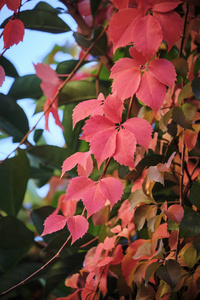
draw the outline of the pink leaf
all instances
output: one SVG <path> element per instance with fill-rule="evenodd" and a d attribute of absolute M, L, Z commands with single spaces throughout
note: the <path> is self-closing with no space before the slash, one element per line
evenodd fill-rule
<path fill-rule="evenodd" d="M 168 51 L 170 50 L 175 43 L 176 42 L 179 40 L 182 30 L 183 25 L 182 18 L 176 12 L 172 11 L 168 13 L 160 13 L 154 12 L 153 16 L 154 16 L 155 20 L 156 18 L 160 24 L 162 28 L 163 36 L 163 40 L 167 43 L 168 47 Z"/>
<path fill-rule="evenodd" d="M 109 31 L 110 37 L 113 43 L 114 52 L 118 47 L 123 47 L 129 44 L 134 41 L 134 35 L 133 33 L 134 25 L 138 17 L 140 16 L 141 12 L 140 10 L 127 8 L 122 10 L 121 10 L 114 15 L 111 20 L 109 26 Z"/>
<path fill-rule="evenodd" d="M 174 66 L 173 67 L 172 63 L 165 59 L 156 59 L 152 61 L 151 61 L 148 67 L 149 70 L 152 75 L 158 80 L 162 83 L 171 88 L 174 84 L 176 79 L 176 74 Z"/>
<path fill-rule="evenodd" d="M 70 170 L 73 169 L 78 163 L 79 168 L 78 169 L 78 174 L 81 176 L 86 176 L 86 177 L 90 175 L 92 171 L 93 167 L 93 162 L 91 156 L 91 151 L 87 151 L 89 152 L 77 152 L 66 159 L 63 164 L 62 169 L 62 173 L 61 177 L 63 176 L 65 172 Z"/>
<path fill-rule="evenodd" d="M 40 64 L 34 65 L 36 72 L 37 76 L 42 80 L 41 87 L 43 91 L 44 94 L 51 100 L 53 99 L 58 89 L 60 81 L 59 80 L 57 73 L 49 66 L 42 63 L 38 63 Z"/>
<path fill-rule="evenodd" d="M 52 102 L 48 97 L 46 101 L 43 109 L 45 113 L 45 129 L 48 130 L 49 130 L 48 122 L 49 118 L 49 115 L 51 112 L 55 120 L 55 123 L 63 130 L 64 130 L 58 114 L 58 97 L 55 101 L 54 100 L 52 105 Z"/>
<path fill-rule="evenodd" d="M 4 48 L 5 49 L 6 49 L 14 45 L 15 43 L 16 45 L 21 41 L 23 41 L 24 33 L 24 26 L 21 20 L 17 19 L 13 19 L 15 20 L 9 20 L 9 21 L 6 25 L 3 32 Z"/>
<path fill-rule="evenodd" d="M 86 121 L 86 125 L 83 128 L 83 133 L 81 139 L 85 139 L 86 141 L 90 142 L 90 148 L 92 153 L 94 154 L 97 161 L 99 167 L 106 158 L 111 157 L 114 153 L 116 145 L 116 138 L 117 132 L 115 129 L 115 124 L 113 123 L 105 117 L 103 116 L 95 116 Z"/>
<path fill-rule="evenodd" d="M 182 3 L 181 1 L 169 0 L 152 0 L 151 3 L 153 7 L 153 11 L 161 12 L 162 13 L 168 12 L 174 9 L 180 4 Z"/>
<path fill-rule="evenodd" d="M 72 236 L 72 243 L 73 243 L 78 239 L 82 237 L 87 231 L 89 226 L 88 222 L 83 216 L 77 215 L 78 216 L 74 216 L 67 219 L 67 225 L 70 232 Z"/>
<path fill-rule="evenodd" d="M 167 223 L 164 223 L 160 225 L 159 226 L 155 231 L 153 234 L 152 239 L 152 240 L 164 238 L 169 238 L 170 236 L 169 232 L 167 230 Z"/>
<path fill-rule="evenodd" d="M 101 192 L 104 197 L 110 201 L 111 205 L 111 207 L 117 202 L 120 200 L 123 193 L 123 186 L 121 182 L 119 180 L 112 177 L 106 177 L 108 178 L 101 179 L 99 183 L 100 189 Z"/>
<path fill-rule="evenodd" d="M 146 16 L 142 18 L 138 18 L 136 22 L 135 23 L 133 32 L 134 36 L 134 38 L 133 42 L 135 42 L 135 44 L 138 50 L 143 52 L 149 60 L 158 49 L 162 41 L 163 37 L 162 30 L 160 25 L 158 21 L 149 14 L 146 15 Z"/>
<path fill-rule="evenodd" d="M 76 123 L 80 122 L 79 121 L 84 119 L 90 116 L 98 115 L 102 115 L 103 113 L 103 107 L 102 105 L 105 99 L 103 94 L 101 93 L 100 93 L 97 99 L 88 100 L 80 103 L 74 108 L 73 113 L 73 127 L 75 127 Z"/>
<path fill-rule="evenodd" d="M 9 9 L 14 11 L 16 14 L 19 7 L 20 7 L 21 1 L 19 0 L 6 0 L 6 4 Z"/>
<path fill-rule="evenodd" d="M 83 202 L 86 208 L 88 213 L 88 217 L 94 213 L 100 210 L 104 205 L 106 200 L 104 196 L 101 193 L 99 189 L 99 183 L 97 183 L 86 177 L 80 176 L 82 177 L 76 177 L 71 180 L 67 189 L 66 196 L 65 200 L 78 200 L 82 199 Z"/>
<path fill-rule="evenodd" d="M 0 64 L 0 88 L 2 86 L 4 81 L 5 81 L 5 72 L 2 66 Z"/>
<path fill-rule="evenodd" d="M 143 102 L 152 108 L 155 114 L 156 114 L 159 109 L 163 103 L 165 98 L 166 88 L 165 86 L 148 72 L 144 72 L 143 76 L 142 77 L 141 83 L 138 90 L 136 94 L 139 100 Z"/>
<path fill-rule="evenodd" d="M 44 230 L 41 236 L 43 236 L 47 234 L 50 234 L 57 231 L 61 230 L 65 225 L 67 221 L 67 218 L 61 215 L 49 215 L 51 216 L 47 217 L 44 223 Z"/>
<path fill-rule="evenodd" d="M 171 205 L 168 209 L 169 210 L 165 210 L 164 212 L 167 217 L 173 221 L 178 224 L 180 224 L 181 221 L 184 215 L 184 211 L 182 206 L 177 204 L 173 204 L 175 205 Z"/>
<path fill-rule="evenodd" d="M 116 150 L 113 156 L 115 160 L 121 164 L 121 165 L 130 166 L 131 168 L 135 168 L 134 161 L 134 155 L 136 148 L 136 139 L 133 133 L 125 129 L 120 129 L 120 130 L 117 135 L 116 144 Z"/>
<path fill-rule="evenodd" d="M 136 139 L 137 144 L 144 146 L 145 149 L 147 150 L 151 139 L 152 129 L 151 125 L 144 119 L 136 117 L 134 118 L 129 119 L 124 123 L 123 124 L 124 128 L 128 130 L 133 133 Z"/>
<path fill-rule="evenodd" d="M 129 0 L 112 0 L 113 4 L 116 5 L 117 8 L 119 9 L 123 9 L 128 7 Z"/>
<path fill-rule="evenodd" d="M 135 60 L 128 58 L 123 58 L 125 59 L 121 59 L 115 63 L 115 64 L 112 68 L 110 77 L 114 79 L 112 87 L 113 93 L 117 93 L 122 99 L 125 99 L 130 97 L 135 94 L 138 89 L 141 79 L 141 71 L 139 70 L 139 66 L 137 62 Z"/>
<path fill-rule="evenodd" d="M 122 113 L 124 108 L 123 104 L 121 100 L 118 96 L 117 94 L 110 94 L 106 99 L 104 103 L 104 113 L 106 118 L 107 118 L 114 123 L 120 123 L 122 118 Z"/>

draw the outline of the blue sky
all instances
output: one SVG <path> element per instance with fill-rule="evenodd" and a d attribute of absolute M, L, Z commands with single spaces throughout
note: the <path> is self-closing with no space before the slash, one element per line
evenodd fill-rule
<path fill-rule="evenodd" d="M 30 30 L 25 30 L 24 40 L 17 45 L 15 45 L 6 51 L 4 56 L 12 62 L 16 68 L 20 76 L 35 73 L 33 63 L 36 64 L 42 62 L 44 58 L 53 48 L 55 44 L 63 46 L 67 43 L 73 43 L 72 32 L 59 34 L 54 34 Z M 49 144 L 62 146 L 64 142 L 61 131 L 58 126 L 55 126 L 53 118 L 50 118 L 50 133 L 45 131 L 45 138 Z M 30 127 L 34 126 L 39 116 L 40 115 L 33 116 L 35 105 L 33 100 L 29 99 L 18 100 L 18 103 L 25 111 L 29 118 L 29 123 Z M 15 148 L 17 144 L 13 145 L 11 142 L 12 138 L 7 138 L 4 140 L 0 140 L 0 159 L 2 159 Z M 77 26 L 73 19 L 66 14 L 60 14 L 59 16 L 75 31 Z M 7 77 L 2 87 L 0 87 L 0 92 L 6 95 L 13 81 L 13 79 Z M 8 10 L 5 5 L 0 12 L 0 23 L 2 23 L 4 19 L 12 15 L 12 11 Z M 32 9 L 40 0 L 32 0 L 26 3 L 25 3 L 22 10 Z M 61 7 L 65 9 L 64 5 L 58 1 L 54 0 L 44 0 L 54 7 Z M 69 55 L 58 53 L 55 58 L 59 61 L 70 59 Z M 37 128 L 44 128 L 44 119 L 39 124 Z M 3 45 L 3 41 L 1 37 L 0 42 L 0 50 L 2 53 Z M 32 139 L 30 135 L 30 141 Z"/>

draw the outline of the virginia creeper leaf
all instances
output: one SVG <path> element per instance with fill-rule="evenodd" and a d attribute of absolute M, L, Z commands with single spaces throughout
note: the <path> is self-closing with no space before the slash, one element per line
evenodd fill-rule
<path fill-rule="evenodd" d="M 75 127 L 76 123 L 88 117 L 88 116 L 101 115 L 103 114 L 103 110 L 102 105 L 105 99 L 103 94 L 101 93 L 100 93 L 97 99 L 93 99 L 79 103 L 74 109 L 73 112 L 73 127 Z"/>
<path fill-rule="evenodd" d="M 194 93 L 196 99 L 200 100 L 200 77 L 199 77 L 197 78 L 196 78 L 193 80 L 191 85 L 193 93 Z"/>
<path fill-rule="evenodd" d="M 74 216 L 67 219 L 67 225 L 70 232 L 72 236 L 72 243 L 73 243 L 78 239 L 82 237 L 87 231 L 89 226 L 88 222 L 83 216 L 77 215 L 78 216 Z"/>
<path fill-rule="evenodd" d="M 50 234 L 57 231 L 61 230 L 65 226 L 68 219 L 65 217 L 61 215 L 49 215 L 51 216 L 47 217 L 44 223 L 44 230 L 42 234 L 40 235 L 43 236 L 47 234 Z"/>
<path fill-rule="evenodd" d="M 6 4 L 9 9 L 14 11 L 16 14 L 18 9 L 19 8 L 21 3 L 20 4 L 20 0 L 6 0 Z"/>
<path fill-rule="evenodd" d="M 93 167 L 93 162 L 91 156 L 91 152 L 89 151 L 84 153 L 82 152 L 77 152 L 66 159 L 63 163 L 62 169 L 62 173 L 61 177 L 63 176 L 65 172 L 70 170 L 73 169 L 78 163 L 78 175 L 82 176 L 86 176 L 86 177 L 90 175 L 92 171 Z"/>
<path fill-rule="evenodd" d="M 167 210 L 164 210 L 165 215 L 170 219 L 175 222 L 175 223 L 180 224 L 181 221 L 184 215 L 184 211 L 182 206 L 181 205 L 173 204 L 175 205 L 171 205 Z"/>
<path fill-rule="evenodd" d="M 196 111 L 196 105 L 195 105 L 191 103 L 185 103 L 180 107 L 174 107 L 174 108 L 172 112 L 172 116 L 175 121 L 182 127 L 186 129 L 190 129 L 193 130 L 192 125 Z"/>
<path fill-rule="evenodd" d="M 176 286 L 181 276 L 181 269 L 180 265 L 177 261 L 170 259 L 166 261 L 165 265 L 160 267 L 157 271 L 157 275 L 163 280 L 170 285 L 172 289 Z"/>
<path fill-rule="evenodd" d="M 5 79 L 5 73 L 4 69 L 0 64 L 0 88 L 2 86 Z"/>
<path fill-rule="evenodd" d="M 9 20 L 9 21 L 6 25 L 3 31 L 3 37 L 4 45 L 4 49 L 6 49 L 14 45 L 15 43 L 16 45 L 21 41 L 23 41 L 24 33 L 24 26 L 21 20 L 17 19 L 13 19 L 15 20 Z"/>

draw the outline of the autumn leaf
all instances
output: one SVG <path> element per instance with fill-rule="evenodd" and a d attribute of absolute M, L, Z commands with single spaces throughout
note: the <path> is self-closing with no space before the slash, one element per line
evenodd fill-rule
<path fill-rule="evenodd" d="M 21 1 L 19 0 L 7 0 L 5 1 L 7 6 L 10 10 L 13 10 L 16 14 L 19 7 L 20 7 Z"/>
<path fill-rule="evenodd" d="M 182 206 L 177 204 L 173 204 L 175 205 L 171 205 L 167 210 L 164 210 L 165 215 L 174 222 L 178 224 L 180 224 L 181 221 L 184 215 L 184 210 Z"/>
<path fill-rule="evenodd" d="M 62 173 L 61 177 L 63 176 L 65 172 L 70 170 L 73 169 L 78 163 L 78 175 L 80 176 L 84 176 L 88 177 L 91 173 L 93 169 L 93 162 L 91 156 L 91 151 L 86 151 L 88 152 L 77 152 L 66 159 L 63 163 L 62 169 Z"/>
<path fill-rule="evenodd" d="M 49 215 L 51 216 L 47 217 L 44 223 L 44 230 L 41 236 L 43 236 L 47 234 L 51 234 L 52 233 L 60 230 L 63 229 L 66 224 L 68 218 L 65 217 L 61 215 Z"/>
<path fill-rule="evenodd" d="M 2 86 L 5 79 L 5 73 L 4 69 L 0 64 L 0 88 Z"/>
<path fill-rule="evenodd" d="M 133 161 L 137 143 L 143 146 L 147 149 L 148 148 L 148 144 L 151 138 L 151 134 L 152 130 L 150 124 L 145 120 L 141 118 L 132 118 L 121 124 L 122 114 L 123 108 L 123 104 L 119 97 L 115 93 L 113 95 L 107 98 L 104 103 L 104 112 L 105 116 L 95 116 L 86 121 L 86 124 L 83 128 L 83 133 L 80 139 L 83 139 L 90 143 L 90 148 L 96 159 L 99 167 L 105 159 L 112 156 L 117 161 L 121 164 L 123 164 L 134 168 L 134 161 Z"/>
<path fill-rule="evenodd" d="M 111 208 L 119 199 L 120 201 L 123 191 L 123 187 L 120 181 L 112 177 L 104 178 L 96 182 L 84 176 L 72 178 L 69 184 L 67 189 L 65 201 L 72 200 L 80 200 L 81 198 L 86 208 L 88 213 L 88 217 L 94 213 L 98 211 L 104 206 L 107 199 L 110 201 Z"/>
<path fill-rule="evenodd" d="M 6 49 L 14 45 L 15 43 L 16 45 L 21 41 L 23 41 L 24 33 L 25 28 L 21 20 L 17 19 L 12 20 L 10 19 L 8 23 L 6 25 L 3 31 L 3 37 L 4 45 L 4 49 Z"/>
<path fill-rule="evenodd" d="M 87 231 L 89 226 L 88 222 L 83 216 L 77 215 L 72 217 L 71 217 L 67 219 L 67 225 L 70 232 L 72 236 L 72 243 L 73 243 L 78 239 L 82 237 Z"/>
<path fill-rule="evenodd" d="M 73 127 L 75 127 L 76 123 L 90 116 L 98 115 L 102 115 L 103 113 L 103 104 L 105 100 L 104 95 L 101 93 L 100 93 L 97 99 L 93 99 L 85 101 L 82 102 L 77 105 L 76 106 L 73 111 Z"/>
<path fill-rule="evenodd" d="M 181 2 L 177 1 L 164 0 L 162 1 L 152 0 L 151 3 L 146 1 L 138 2 L 138 8 L 127 8 L 119 10 L 113 17 L 109 25 L 109 30 L 111 39 L 113 42 L 114 50 L 120 47 L 123 47 L 130 44 L 130 43 L 134 43 L 138 50 L 143 52 L 149 60 L 156 51 L 157 51 L 163 39 L 168 45 L 168 50 L 170 50 L 173 45 L 179 38 L 181 33 L 182 27 L 182 19 L 173 9 L 177 7 Z M 127 6 L 123 4 L 123 8 Z"/>
<path fill-rule="evenodd" d="M 34 65 L 36 72 L 36 74 L 42 81 L 41 85 L 40 85 L 43 92 L 47 97 L 45 104 L 43 109 L 45 113 L 45 129 L 49 131 L 48 119 L 49 121 L 49 115 L 51 112 L 55 120 L 55 122 L 63 131 L 63 127 L 58 114 L 58 97 L 54 100 L 54 98 L 58 90 L 60 83 L 60 81 L 56 72 L 49 66 L 42 63 L 38 63 L 40 64 Z M 54 101 L 52 102 L 53 99 Z"/>
<path fill-rule="evenodd" d="M 136 93 L 137 98 L 153 109 L 155 115 L 163 103 L 165 98 L 166 90 L 166 85 L 172 87 L 176 79 L 176 73 L 173 65 L 168 61 L 164 59 L 156 59 L 148 62 L 145 56 L 140 52 L 138 52 L 136 48 L 132 47 L 130 50 L 130 54 L 133 59 L 129 58 L 124 58 L 119 60 L 112 68 L 110 77 L 114 79 L 112 87 L 113 91 L 117 93 L 123 100 L 130 97 Z"/>

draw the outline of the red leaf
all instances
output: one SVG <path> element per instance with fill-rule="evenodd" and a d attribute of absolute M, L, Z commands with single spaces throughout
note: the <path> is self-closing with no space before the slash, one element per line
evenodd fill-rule
<path fill-rule="evenodd" d="M 147 151 L 148 149 L 149 143 L 151 139 L 152 129 L 151 125 L 144 119 L 136 117 L 134 118 L 129 119 L 124 123 L 123 124 L 124 128 L 128 130 L 133 133 L 136 139 L 137 144 L 142 145 Z"/>
<path fill-rule="evenodd" d="M 180 4 L 182 3 L 181 1 L 169 0 L 152 0 L 151 3 L 153 7 L 153 10 L 159 12 L 163 13 L 168 12 L 174 9 Z"/>
<path fill-rule="evenodd" d="M 44 223 L 44 230 L 42 234 L 40 235 L 43 236 L 47 234 L 50 234 L 57 231 L 61 230 L 65 225 L 67 221 L 67 218 L 61 215 L 49 215 L 51 216 L 47 217 Z"/>
<path fill-rule="evenodd" d="M 72 217 L 71 217 L 67 219 L 67 225 L 70 232 L 72 236 L 72 243 L 73 243 L 78 239 L 82 237 L 87 231 L 89 226 L 88 222 L 83 216 L 77 215 Z"/>
<path fill-rule="evenodd" d="M 48 98 L 46 101 L 43 109 L 45 113 L 45 128 L 47 130 L 49 130 L 48 122 L 49 118 L 49 115 L 51 112 L 55 120 L 55 123 L 63 130 L 64 130 L 58 114 L 58 97 L 52 104 L 52 101 Z M 47 112 L 45 112 L 46 110 L 47 109 L 48 109 Z"/>
<path fill-rule="evenodd" d="M 120 123 L 122 118 L 122 113 L 124 108 L 123 104 L 121 100 L 117 94 L 110 94 L 106 99 L 104 103 L 104 111 L 105 117 L 114 123 Z"/>
<path fill-rule="evenodd" d="M 138 18 L 136 22 L 135 23 L 133 32 L 134 38 L 133 42 L 135 42 L 135 44 L 138 50 L 143 52 L 149 60 L 158 49 L 163 39 L 163 36 L 161 27 L 158 21 L 153 17 L 149 14 L 146 15 L 146 16 L 142 18 Z"/>
<path fill-rule="evenodd" d="M 104 197 L 110 201 L 111 207 L 117 202 L 120 200 L 123 193 L 123 186 L 121 182 L 119 180 L 112 177 L 106 177 L 108 178 L 101 179 L 99 183 L 100 189 L 100 191 Z"/>
<path fill-rule="evenodd" d="M 1 0 L 0 5 L 0 11 L 5 4 L 6 4 L 6 0 Z"/>
<path fill-rule="evenodd" d="M 141 79 L 141 72 L 139 69 L 139 63 L 134 60 L 130 58 L 123 58 L 125 59 L 121 59 L 115 63 L 116 64 L 112 67 L 110 77 L 114 79 L 112 86 L 112 89 L 114 93 L 116 92 L 122 99 L 126 99 L 135 94 L 139 87 L 139 86 Z"/>
<path fill-rule="evenodd" d="M 92 171 L 93 167 L 93 162 L 91 156 L 91 151 L 89 151 L 84 153 L 82 152 L 77 152 L 66 159 L 63 163 L 62 169 L 62 173 L 61 177 L 63 176 L 65 172 L 70 170 L 73 169 L 78 163 L 78 175 L 81 176 L 86 176 L 86 177 L 90 175 Z"/>
<path fill-rule="evenodd" d="M 36 72 L 37 75 L 42 81 L 41 85 L 40 85 L 42 89 L 44 94 L 51 100 L 53 99 L 58 89 L 60 81 L 59 80 L 57 73 L 49 66 L 42 63 L 38 63 L 40 64 L 34 65 Z"/>
<path fill-rule="evenodd" d="M 114 15 L 109 24 L 109 31 L 110 37 L 113 43 L 113 47 L 114 51 L 119 47 L 123 47 L 129 44 L 134 41 L 134 34 L 133 36 L 134 25 L 136 21 L 139 17 L 141 15 L 141 11 L 140 10 L 127 8 L 128 9 L 125 9 L 121 10 Z"/>
<path fill-rule="evenodd" d="M 24 26 L 21 20 L 17 19 L 13 19 L 15 20 L 9 20 L 9 21 L 6 25 L 3 32 L 4 48 L 5 49 L 6 49 L 14 45 L 15 43 L 16 45 L 21 41 L 23 41 L 24 33 Z"/>
<path fill-rule="evenodd" d="M 167 230 L 167 223 L 164 223 L 160 225 L 159 226 L 155 231 L 152 237 L 152 240 L 164 238 L 169 238 L 170 236 L 169 232 Z"/>
<path fill-rule="evenodd" d="M 2 66 L 0 64 L 0 88 L 2 86 L 5 79 L 5 72 Z"/>
<path fill-rule="evenodd" d="M 128 7 L 129 1 L 130 0 L 112 0 L 113 4 L 116 5 L 117 8 L 119 9 L 123 9 Z"/>
<path fill-rule="evenodd" d="M 168 209 L 169 210 L 165 210 L 164 212 L 167 217 L 173 221 L 178 224 L 180 224 L 181 221 L 184 215 L 184 211 L 182 206 L 177 204 L 173 204 L 175 205 L 171 205 Z"/>
<path fill-rule="evenodd" d="M 140 86 L 136 94 L 139 100 L 143 102 L 152 108 L 155 114 L 157 113 L 164 101 L 166 92 L 166 88 L 165 85 L 164 85 L 148 72 L 144 72 L 141 82 Z"/>
<path fill-rule="evenodd" d="M 68 217 L 72 217 L 75 213 L 76 212 L 76 208 L 77 204 L 76 201 L 68 200 L 69 201 L 64 201 L 66 196 L 67 195 L 63 194 L 59 197 L 58 202 L 58 204 L 56 210 L 52 213 L 53 215 L 58 214 L 60 209 L 61 209 L 64 216 L 68 218 Z"/>
<path fill-rule="evenodd" d="M 133 133 L 128 130 L 124 129 L 119 129 L 121 130 L 117 133 L 116 144 L 116 149 L 114 155 L 113 154 L 114 159 L 122 165 L 129 166 L 132 168 L 135 168 L 134 161 L 134 155 L 136 148 L 136 139 Z"/>
<path fill-rule="evenodd" d="M 168 47 L 168 52 L 174 44 L 176 42 L 179 40 L 182 31 L 183 23 L 181 17 L 176 12 L 172 11 L 168 13 L 160 13 L 154 12 L 153 14 L 154 18 L 158 20 L 162 28 L 163 36 L 163 40 L 167 43 Z"/>
<path fill-rule="evenodd" d="M 101 93 L 100 93 L 97 99 L 93 99 L 81 102 L 74 108 L 73 113 L 73 127 L 75 127 L 76 123 L 90 116 L 98 115 L 102 115 L 103 113 L 103 108 L 102 104 L 104 103 L 105 99 L 103 94 Z"/>
<path fill-rule="evenodd" d="M 20 7 L 21 1 L 19 0 L 6 0 L 6 4 L 9 9 L 14 11 L 16 14 L 19 7 Z"/>
<path fill-rule="evenodd" d="M 65 200 L 78 200 L 82 199 L 83 202 L 86 208 L 88 213 L 88 217 L 94 213 L 98 211 L 104 206 L 107 199 L 109 200 L 112 206 L 120 199 L 123 192 L 123 187 L 121 183 L 117 179 L 111 178 L 102 179 L 98 182 L 93 181 L 86 177 L 80 176 L 82 177 L 77 177 L 72 179 L 69 184 L 67 189 L 66 196 Z"/>
<path fill-rule="evenodd" d="M 172 63 L 165 59 L 156 59 L 152 61 L 149 64 L 148 68 L 151 74 L 158 80 L 165 85 L 171 88 L 172 88 L 173 85 L 176 79 L 176 74 L 175 69 Z"/>
<path fill-rule="evenodd" d="M 90 142 L 90 148 L 93 154 L 94 154 L 98 164 L 98 168 L 100 166 L 104 160 L 113 155 L 116 147 L 116 138 L 117 132 L 115 129 L 115 124 L 113 123 L 105 117 L 103 116 L 95 116 L 85 122 L 87 123 L 86 124 L 83 128 L 83 133 L 81 139 L 85 139 L 86 141 Z"/>

